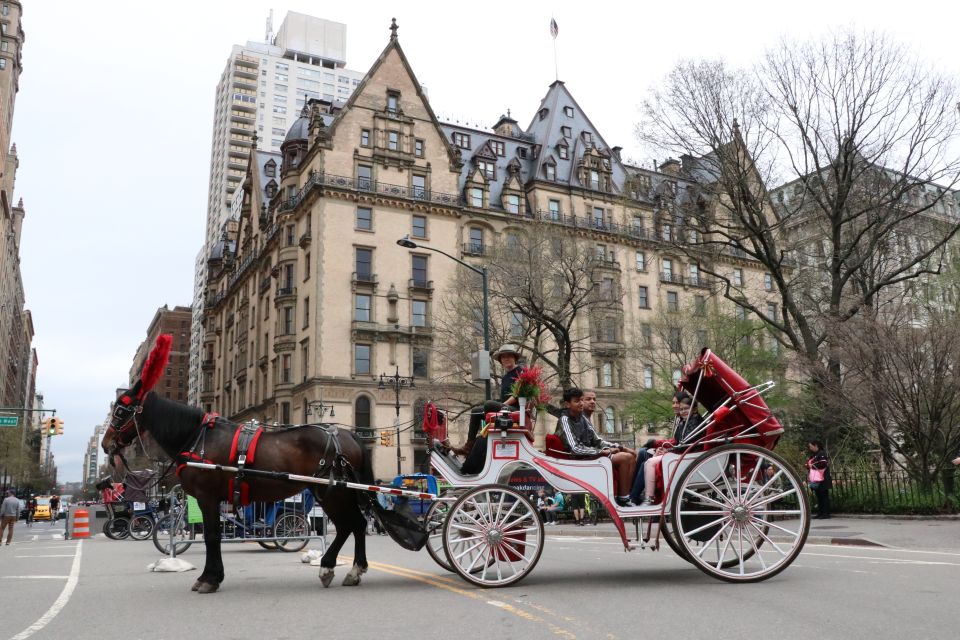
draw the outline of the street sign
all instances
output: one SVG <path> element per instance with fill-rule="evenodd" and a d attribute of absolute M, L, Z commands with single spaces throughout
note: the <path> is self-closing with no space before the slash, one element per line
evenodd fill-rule
<path fill-rule="evenodd" d="M 14 427 L 18 426 L 19 416 L 0 416 L 0 427 Z"/>

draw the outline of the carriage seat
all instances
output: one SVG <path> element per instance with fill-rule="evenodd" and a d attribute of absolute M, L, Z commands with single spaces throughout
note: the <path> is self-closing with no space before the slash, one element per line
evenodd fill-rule
<path fill-rule="evenodd" d="M 545 437 L 545 447 L 543 453 L 551 457 L 562 459 L 572 459 L 573 456 L 567 451 L 561 439 L 555 434 L 547 434 Z"/>

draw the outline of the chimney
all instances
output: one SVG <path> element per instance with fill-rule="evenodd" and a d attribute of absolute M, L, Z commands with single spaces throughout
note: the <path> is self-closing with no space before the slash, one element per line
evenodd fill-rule
<path fill-rule="evenodd" d="M 618 146 L 616 146 L 611 149 L 613 156 L 618 160 L 616 161 L 621 161 L 621 157 L 622 147 Z"/>
<path fill-rule="evenodd" d="M 662 173 L 674 176 L 679 176 L 681 165 L 680 161 L 673 158 L 669 158 L 659 166 L 659 171 Z"/>

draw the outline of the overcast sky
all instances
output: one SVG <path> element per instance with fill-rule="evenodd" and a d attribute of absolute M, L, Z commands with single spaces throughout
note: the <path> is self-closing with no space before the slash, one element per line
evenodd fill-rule
<path fill-rule="evenodd" d="M 273 8 L 275 30 L 288 9 L 347 24 L 347 67 L 365 72 L 388 41 L 390 18 L 397 17 L 400 41 L 420 82 L 427 86 L 434 111 L 442 118 L 488 127 L 507 109 L 526 127 L 554 76 L 554 54 L 548 26 L 551 14 L 560 26 L 556 45 L 559 75 L 610 146 L 622 145 L 626 157 L 646 163 L 632 133 L 644 92 L 682 58 L 723 58 L 735 65 L 749 64 L 783 36 L 804 39 L 842 26 L 882 30 L 916 47 L 925 59 L 957 75 L 960 58 L 955 44 L 958 12 L 951 3 L 813 2 L 794 3 L 689 1 L 682 3 L 565 2 L 407 3 L 371 0 L 344 3 L 224 1 L 146 3 L 125 1 L 24 0 L 25 47 L 13 132 L 21 161 L 14 200 L 23 197 L 26 213 L 20 249 L 27 306 L 32 312 L 39 360 L 37 389 L 65 423 L 65 435 L 54 440 L 60 482 L 80 480 L 84 447 L 95 426 L 103 421 L 117 387 L 125 384 L 131 361 L 158 306 L 191 305 L 194 259 L 203 241 L 215 88 L 233 44 L 263 40 L 267 13 Z"/>

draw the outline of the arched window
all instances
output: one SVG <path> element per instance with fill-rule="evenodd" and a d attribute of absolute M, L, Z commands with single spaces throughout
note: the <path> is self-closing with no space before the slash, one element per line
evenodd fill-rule
<path fill-rule="evenodd" d="M 354 423 L 357 434 L 361 436 L 373 436 L 370 432 L 371 422 L 371 412 L 370 399 L 366 396 L 360 396 L 355 400 L 354 415 Z"/>
<path fill-rule="evenodd" d="M 604 432 L 611 434 L 615 432 L 615 411 L 613 407 L 608 407 L 604 409 Z"/>

